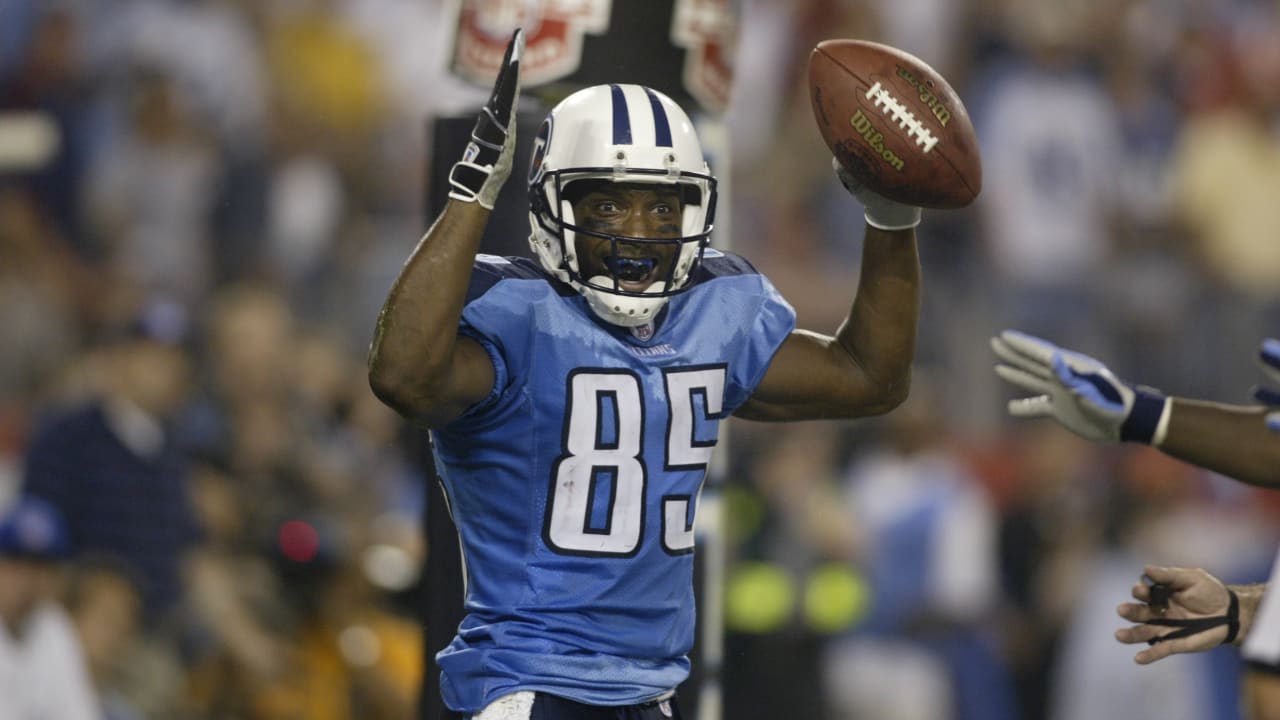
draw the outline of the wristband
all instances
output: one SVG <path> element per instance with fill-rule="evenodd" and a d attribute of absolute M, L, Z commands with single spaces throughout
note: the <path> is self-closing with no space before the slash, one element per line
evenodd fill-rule
<path fill-rule="evenodd" d="M 891 201 L 885 201 L 874 205 L 870 203 L 864 206 L 864 219 L 870 226 L 887 231 L 903 230 L 914 228 L 921 222 L 922 212 L 920 207 L 901 204 Z"/>
<path fill-rule="evenodd" d="M 1150 388 L 1135 386 L 1133 390 L 1135 394 L 1132 408 L 1120 428 L 1120 440 L 1159 446 L 1163 441 L 1167 430 L 1170 402 L 1168 398 Z"/>

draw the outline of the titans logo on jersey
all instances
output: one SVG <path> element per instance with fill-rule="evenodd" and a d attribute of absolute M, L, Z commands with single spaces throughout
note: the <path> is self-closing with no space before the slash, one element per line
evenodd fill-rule
<path fill-rule="evenodd" d="M 687 677 L 695 623 L 692 590 L 694 521 L 706 467 L 718 438 L 718 425 L 749 397 L 795 323 L 793 308 L 742 258 L 709 250 L 690 290 L 673 298 L 646 338 L 600 321 L 571 289 L 549 278 L 534 262 L 518 258 L 478 257 L 459 332 L 476 339 L 491 355 L 496 377 L 492 394 L 447 427 L 433 432 L 434 450 L 460 536 L 466 574 L 466 616 L 453 643 L 438 655 L 445 702 L 462 712 L 477 712 L 493 699 L 519 689 L 543 691 L 594 705 L 641 703 L 672 689 Z"/>

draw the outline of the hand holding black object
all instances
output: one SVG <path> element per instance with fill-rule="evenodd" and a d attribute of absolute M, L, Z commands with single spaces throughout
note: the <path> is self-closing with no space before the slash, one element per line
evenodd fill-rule
<path fill-rule="evenodd" d="M 1115 636 L 1120 642 L 1130 644 L 1144 643 L 1152 646 L 1135 654 L 1135 662 L 1148 664 L 1173 654 L 1203 651 L 1235 640 L 1240 630 L 1239 601 L 1234 592 L 1218 579 L 1202 569 L 1147 566 L 1143 580 L 1133 586 L 1132 595 L 1139 603 L 1122 603 L 1116 610 L 1121 617 L 1136 624 L 1116 630 Z M 1158 603 L 1165 594 L 1163 607 Z"/>

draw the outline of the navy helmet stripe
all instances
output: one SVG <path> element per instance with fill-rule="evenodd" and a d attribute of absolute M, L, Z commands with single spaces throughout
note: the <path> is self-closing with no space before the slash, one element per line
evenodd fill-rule
<path fill-rule="evenodd" d="M 613 145 L 632 144 L 632 129 L 624 91 L 618 84 L 611 85 L 613 124 Z"/>
<path fill-rule="evenodd" d="M 655 144 L 659 146 L 672 147 L 673 145 L 670 127 L 666 112 L 656 94 L 650 88 L 645 88 L 654 115 L 655 135 Z"/>

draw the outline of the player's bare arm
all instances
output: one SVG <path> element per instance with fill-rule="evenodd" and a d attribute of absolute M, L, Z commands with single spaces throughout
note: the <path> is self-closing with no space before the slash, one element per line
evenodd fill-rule
<path fill-rule="evenodd" d="M 1263 340 L 1258 350 L 1257 361 L 1268 382 L 1255 387 L 1253 393 L 1260 406 L 1226 405 L 1176 397 L 1172 399 L 1169 427 L 1161 449 L 1171 455 L 1254 485 L 1273 488 L 1280 487 L 1280 438 L 1275 434 L 1280 428 L 1280 390 L 1280 340 L 1268 338 Z"/>
<path fill-rule="evenodd" d="M 1000 378 L 1034 395 L 1010 400 L 1008 412 L 1017 417 L 1050 417 L 1086 439 L 1104 442 L 1128 441 L 1152 445 L 1171 456 L 1254 485 L 1280 488 L 1280 442 L 1268 425 L 1269 407 L 1234 405 L 1167 396 L 1154 389 L 1121 380 L 1096 358 L 1061 348 L 1041 338 L 1007 330 L 992 340 L 992 347 L 1001 362 L 995 369 Z"/>
<path fill-rule="evenodd" d="M 446 423 L 486 396 L 493 384 L 494 370 L 486 352 L 474 341 L 458 335 L 457 331 L 471 270 L 490 211 L 480 205 L 450 199 L 444 211 L 417 246 L 392 287 L 378 317 L 369 357 L 369 384 L 379 398 L 405 416 L 431 427 Z"/>
<path fill-rule="evenodd" d="M 884 230 L 868 225 L 864 242 L 863 263 L 858 290 L 849 313 L 834 337 L 801 330 L 794 332 L 782 345 L 753 396 L 735 415 L 754 420 L 781 421 L 865 416 L 886 413 L 901 403 L 909 392 L 911 363 L 914 353 L 920 302 L 920 267 L 914 229 Z"/>
<path fill-rule="evenodd" d="M 848 315 L 834 337 L 799 330 L 786 340 L 750 401 L 735 414 L 762 421 L 852 417 L 888 413 L 908 396 L 920 304 L 920 271 L 914 229 L 920 220 L 920 208 L 959 208 L 970 204 L 980 191 L 983 176 L 976 136 L 962 101 L 942 76 L 918 58 L 885 45 L 857 40 L 838 39 L 821 42 L 810 55 L 808 78 L 813 114 L 819 130 L 833 156 L 832 165 L 843 186 L 863 205 L 867 222 L 858 292 Z M 925 106 L 914 83 L 933 89 Z"/>
<path fill-rule="evenodd" d="M 1253 485 L 1275 488 L 1280 486 L 1280 439 L 1266 426 L 1265 417 L 1268 411 L 1264 406 L 1240 406 L 1174 397 L 1171 401 L 1168 431 L 1159 449 L 1169 455 Z"/>
<path fill-rule="evenodd" d="M 446 208 L 419 243 L 391 289 L 379 315 L 368 359 L 370 385 L 376 395 L 403 415 L 433 428 L 446 423 L 486 396 L 494 384 L 494 369 L 486 352 L 475 341 L 459 336 L 457 331 L 474 260 L 498 192 L 509 175 L 515 143 L 514 106 L 519 94 L 519 63 L 524 41 L 523 32 L 517 29 L 510 43 L 490 99 L 478 116 L 471 142 L 450 175 L 451 190 Z"/>

